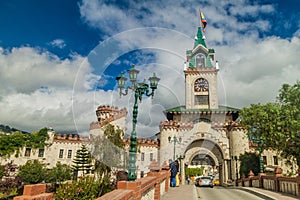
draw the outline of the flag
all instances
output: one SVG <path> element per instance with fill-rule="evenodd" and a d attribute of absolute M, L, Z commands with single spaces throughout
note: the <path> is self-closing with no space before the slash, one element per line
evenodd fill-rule
<path fill-rule="evenodd" d="M 204 32 L 205 30 L 205 29 L 207 22 L 203 13 L 200 11 L 200 15 L 202 26 Z"/>

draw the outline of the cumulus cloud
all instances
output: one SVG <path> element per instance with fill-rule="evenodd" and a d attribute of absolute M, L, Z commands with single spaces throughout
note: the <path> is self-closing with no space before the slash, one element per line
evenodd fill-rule
<path fill-rule="evenodd" d="M 249 1 L 237 1 L 233 2 L 221 1 L 213 1 L 200 7 L 204 12 L 208 22 L 206 35 L 208 47 L 216 49 L 216 59 L 220 61 L 219 86 L 219 100 L 221 104 L 240 108 L 252 103 L 274 101 L 280 87 L 284 83 L 292 84 L 298 79 L 300 66 L 296 63 L 297 57 L 296 53 L 299 47 L 299 33 L 295 33 L 294 38 L 264 37 L 275 25 L 267 17 L 259 19 L 259 16 L 273 16 L 276 12 L 275 7 L 270 4 L 261 5 L 257 3 L 250 4 Z M 177 2 L 171 1 L 132 2 L 121 6 L 115 3 L 107 3 L 103 1 L 83 1 L 80 7 L 82 17 L 89 25 L 104 31 L 107 37 L 118 35 L 118 45 L 122 51 L 128 51 L 134 49 L 150 49 L 155 53 L 156 63 L 151 67 L 142 67 L 144 75 L 153 70 L 161 76 L 160 87 L 157 92 L 157 96 L 161 109 L 184 104 L 184 88 L 183 65 L 185 58 L 185 50 L 192 48 L 193 43 L 192 39 L 199 24 L 198 9 L 194 1 Z M 158 27 L 167 29 L 164 34 L 156 28 L 148 28 L 146 32 L 135 30 L 140 27 Z M 118 58 L 121 54 L 116 53 L 107 64 Z M 140 58 L 140 65 L 147 62 Z M 114 11 L 113 17 L 107 10 Z M 155 118 L 161 120 L 161 115 Z M 181 35 L 176 33 L 171 31 L 178 31 Z"/>
<path fill-rule="evenodd" d="M 1 109 L 0 122 L 11 126 L 29 131 L 37 130 L 41 128 L 50 126 L 59 131 L 68 131 L 75 130 L 72 109 L 72 100 L 73 86 L 76 79 L 82 83 L 77 89 L 82 93 L 85 93 L 91 89 L 99 77 L 92 73 L 92 69 L 81 55 L 74 55 L 69 59 L 61 59 L 47 51 L 35 48 L 27 47 L 20 47 L 9 50 L 0 48 L 0 82 L 1 86 L 0 93 L 0 103 Z M 82 73 L 77 74 L 78 69 L 81 65 Z M 81 126 L 79 130 L 84 130 Z M 93 117 L 88 119 L 92 121 Z M 88 124 L 90 122 L 84 121 Z"/>
<path fill-rule="evenodd" d="M 75 54 L 68 59 L 61 59 L 55 55 L 43 49 L 28 47 L 13 48 L 9 50 L 0 48 L 0 103 L 1 109 L 0 122 L 27 130 L 38 129 L 44 126 L 51 126 L 55 129 L 61 131 L 77 129 L 80 133 L 89 129 L 89 123 L 96 120 L 95 111 L 98 105 L 115 105 L 128 108 L 128 121 L 127 130 L 131 130 L 133 94 L 120 98 L 116 86 L 111 90 L 102 90 L 101 87 L 109 83 L 112 77 L 104 72 L 112 65 L 119 66 L 126 63 L 130 66 L 130 60 L 120 60 L 121 56 L 137 50 L 152 53 L 148 58 L 145 54 L 136 54 L 136 68 L 141 71 L 139 75 L 139 80 L 150 77 L 154 71 L 161 78 L 154 99 L 145 97 L 139 105 L 138 136 L 142 137 L 151 136 L 158 132 L 159 121 L 165 120 L 162 110 L 185 104 L 183 64 L 185 60 L 185 50 L 193 48 L 193 39 L 199 25 L 198 8 L 193 1 L 131 1 L 121 4 L 111 1 L 83 0 L 79 6 L 82 20 L 91 27 L 98 29 L 105 35 L 103 41 L 85 57 Z M 206 41 L 209 48 L 214 48 L 220 65 L 219 78 L 219 104 L 242 108 L 252 103 L 273 101 L 283 83 L 293 84 L 299 78 L 300 70 L 297 53 L 300 49 L 299 30 L 291 34 L 291 38 L 281 38 L 277 36 L 267 36 L 275 25 L 268 17 L 258 19 L 258 16 L 272 16 L 276 11 L 274 6 L 270 4 L 261 5 L 257 2 L 250 5 L 248 0 L 231 2 L 213 0 L 201 7 L 207 19 L 208 23 L 206 30 Z M 64 47 L 65 41 L 57 39 L 51 42 L 58 47 Z M 113 71 L 122 71 L 117 66 Z M 99 88 L 95 89 L 96 84 Z"/>

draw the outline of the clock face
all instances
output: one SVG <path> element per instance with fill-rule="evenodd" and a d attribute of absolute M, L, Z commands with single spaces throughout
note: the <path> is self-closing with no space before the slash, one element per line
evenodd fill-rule
<path fill-rule="evenodd" d="M 201 78 L 199 79 L 197 79 L 194 84 L 194 90 L 197 92 L 203 92 L 208 91 L 208 83 L 205 79 Z"/>

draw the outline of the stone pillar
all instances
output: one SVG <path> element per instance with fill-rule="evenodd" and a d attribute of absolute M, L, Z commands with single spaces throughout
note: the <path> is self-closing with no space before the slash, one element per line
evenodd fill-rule
<path fill-rule="evenodd" d="M 252 179 L 254 176 L 254 174 L 252 170 L 250 170 L 248 175 L 249 181 L 249 187 L 252 187 Z"/>
<path fill-rule="evenodd" d="M 182 185 L 185 185 L 185 168 L 184 159 L 181 159 L 181 175 Z"/>
<path fill-rule="evenodd" d="M 223 163 L 223 170 L 224 168 L 223 175 L 224 173 L 223 177 L 223 181 L 226 182 L 228 181 L 228 165 L 227 160 L 224 160 Z"/>
<path fill-rule="evenodd" d="M 24 187 L 23 194 L 22 196 L 18 196 L 14 197 L 14 200 L 54 200 L 53 193 L 46 193 L 46 184 L 36 184 L 34 185 L 25 185 Z"/>
<path fill-rule="evenodd" d="M 278 166 L 274 169 L 275 181 L 274 179 L 275 183 L 275 191 L 278 192 L 280 191 L 280 186 L 279 182 L 278 177 L 282 177 L 284 175 L 282 174 L 283 170 L 279 167 Z"/>

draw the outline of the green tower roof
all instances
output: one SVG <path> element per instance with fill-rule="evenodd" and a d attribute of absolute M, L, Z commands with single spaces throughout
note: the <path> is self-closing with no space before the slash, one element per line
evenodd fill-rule
<path fill-rule="evenodd" d="M 203 38 L 203 36 L 202 32 L 201 27 L 198 27 L 198 30 L 196 38 L 197 37 L 195 40 L 194 44 L 194 48 L 195 48 L 200 44 L 204 46 L 206 49 L 207 47 L 205 41 Z"/>

